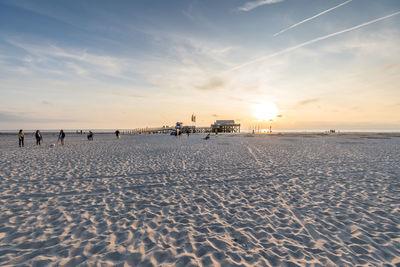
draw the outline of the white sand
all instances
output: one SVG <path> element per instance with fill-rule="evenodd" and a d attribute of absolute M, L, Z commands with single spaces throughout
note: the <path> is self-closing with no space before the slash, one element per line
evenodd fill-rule
<path fill-rule="evenodd" d="M 35 147 L 33 137 L 26 136 L 26 148 L 18 148 L 17 136 L 0 136 L 0 266 L 28 265 L 33 266 L 227 266 L 294 266 L 299 265 L 340 266 L 400 264 L 400 137 L 366 136 L 349 135 L 345 136 L 234 136 L 222 135 L 207 141 L 197 135 L 177 137 L 162 135 L 122 136 L 119 141 L 112 135 L 95 135 L 95 141 L 89 143 L 85 137 L 68 135 L 65 147 L 50 148 L 49 144 L 56 143 L 56 136 L 45 136 L 43 147 Z"/>

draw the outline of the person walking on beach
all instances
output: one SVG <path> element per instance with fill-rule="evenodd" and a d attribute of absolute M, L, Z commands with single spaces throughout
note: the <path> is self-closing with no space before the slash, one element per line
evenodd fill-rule
<path fill-rule="evenodd" d="M 121 131 L 117 130 L 116 129 L 115 134 L 118 140 L 119 138 L 120 140 L 120 132 Z"/>
<path fill-rule="evenodd" d="M 41 143 L 42 139 L 43 139 L 41 134 L 39 130 L 38 129 L 35 133 L 36 143 L 36 145 L 41 145 Z"/>
<path fill-rule="evenodd" d="M 19 143 L 19 147 L 24 147 L 24 133 L 22 129 L 20 129 L 18 135 Z"/>
<path fill-rule="evenodd" d="M 58 140 L 62 141 L 61 142 L 61 145 L 64 146 L 65 142 L 65 134 L 63 130 L 60 130 L 59 137 L 58 135 Z"/>

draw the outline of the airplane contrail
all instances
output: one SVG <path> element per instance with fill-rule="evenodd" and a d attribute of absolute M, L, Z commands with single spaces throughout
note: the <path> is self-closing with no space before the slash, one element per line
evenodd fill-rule
<path fill-rule="evenodd" d="M 342 30 L 337 32 L 322 36 L 316 38 L 299 44 L 282 50 L 269 55 L 252 60 L 234 67 L 228 70 L 223 72 L 224 73 L 230 72 L 247 66 L 257 62 L 261 61 L 280 55 L 284 54 L 305 46 L 324 40 L 344 33 L 352 31 L 371 24 L 381 21 L 386 19 L 400 14 L 400 11 L 395 12 L 386 16 L 375 19 L 358 25 Z"/>
<path fill-rule="evenodd" d="M 338 5 L 321 12 L 315 15 L 304 20 L 294 24 L 278 32 L 273 35 L 274 37 L 288 30 L 298 26 L 302 24 L 320 16 L 331 11 L 349 3 L 353 1 L 352 0 L 348 0 Z"/>

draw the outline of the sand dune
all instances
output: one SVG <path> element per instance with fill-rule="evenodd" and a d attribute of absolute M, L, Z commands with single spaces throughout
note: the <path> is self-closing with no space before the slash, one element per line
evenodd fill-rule
<path fill-rule="evenodd" d="M 224 135 L 205 141 L 198 135 L 177 137 L 156 135 L 123 136 L 119 141 L 112 135 L 97 135 L 92 143 L 81 136 L 67 136 L 66 146 L 48 147 L 52 143 L 56 143 L 56 136 L 46 137 L 44 145 L 38 148 L 28 137 L 25 148 L 18 148 L 16 136 L 0 136 L 0 266 L 259 266 L 351 266 L 360 265 L 381 266 L 400 265 L 400 166 L 399 161 L 400 137 L 360 136 L 355 135 L 341 136 L 257 136 L 253 137 Z"/>

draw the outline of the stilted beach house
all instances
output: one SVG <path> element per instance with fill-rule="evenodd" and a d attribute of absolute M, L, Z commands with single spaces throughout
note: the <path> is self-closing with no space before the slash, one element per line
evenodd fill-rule
<path fill-rule="evenodd" d="M 232 133 L 240 133 L 240 124 L 235 123 L 235 121 L 233 120 L 216 120 L 216 122 L 215 123 L 211 125 L 211 131 L 213 132 Z"/>

